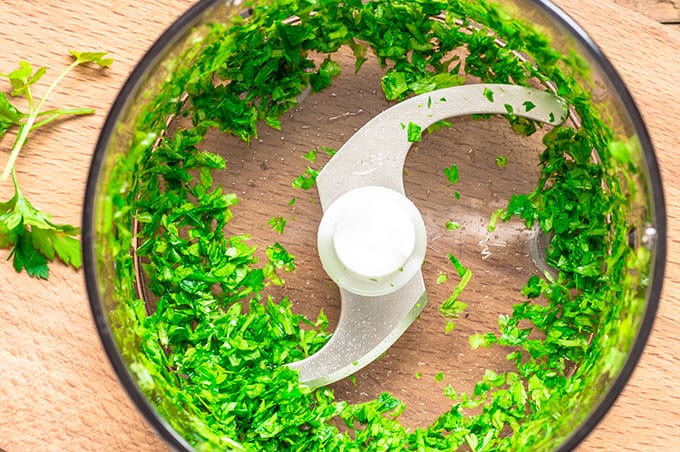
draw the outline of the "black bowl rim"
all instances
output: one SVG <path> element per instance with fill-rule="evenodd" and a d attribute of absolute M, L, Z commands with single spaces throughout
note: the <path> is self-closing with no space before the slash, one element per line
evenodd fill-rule
<path fill-rule="evenodd" d="M 97 180 L 103 166 L 107 147 L 114 132 L 117 121 L 127 106 L 127 102 L 145 76 L 170 43 L 220 0 L 200 0 L 170 25 L 145 54 L 130 75 L 120 91 L 110 110 L 99 137 L 91 163 L 86 186 L 82 223 L 83 265 L 87 292 L 94 321 L 106 353 L 122 385 L 135 405 L 150 425 L 168 445 L 178 450 L 192 450 L 191 446 L 158 414 L 130 374 L 118 350 L 104 312 L 95 274 L 96 262 L 94 246 L 94 216 L 97 191 Z M 655 258 L 652 267 L 653 274 L 648 294 L 648 301 L 638 334 L 622 369 L 600 403 L 566 441 L 559 446 L 558 451 L 570 451 L 589 435 L 609 410 L 623 390 L 640 358 L 652 329 L 660 300 L 663 282 L 667 249 L 666 236 L 667 232 L 665 204 L 661 175 L 649 134 L 633 98 L 616 70 L 601 50 L 590 37 L 571 17 L 549 0 L 530 0 L 566 29 L 596 63 L 619 96 L 625 110 L 632 122 L 642 148 L 650 184 L 649 189 L 652 200 L 656 231 Z"/>

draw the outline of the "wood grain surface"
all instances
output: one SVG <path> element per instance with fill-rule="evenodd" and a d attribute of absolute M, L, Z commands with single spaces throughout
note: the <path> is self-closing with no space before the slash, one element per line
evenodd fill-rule
<path fill-rule="evenodd" d="M 167 448 L 142 419 L 119 384 L 105 356 L 91 318 L 81 273 L 54 264 L 49 281 L 37 281 L 14 272 L 4 250 L 0 255 L 0 448 L 10 452 L 41 450 L 126 450 L 159 451 Z M 7 0 L 0 3 L 0 72 L 8 72 L 22 59 L 50 68 L 36 92 L 41 92 L 52 75 L 69 62 L 68 49 L 109 50 L 117 62 L 102 73 L 84 68 L 65 80 L 50 98 L 50 105 L 68 107 L 84 106 L 97 108 L 97 114 L 43 130 L 32 138 L 17 164 L 18 176 L 26 196 L 42 209 L 54 213 L 56 222 L 80 223 L 86 176 L 96 140 L 109 106 L 135 64 L 164 29 L 193 4 L 190 0 L 143 2 L 131 0 L 67 0 L 52 2 Z M 589 32 L 615 65 L 634 96 L 651 132 L 664 178 L 669 227 L 669 251 L 662 302 L 650 341 L 632 379 L 604 420 L 581 445 L 578 450 L 680 450 L 680 241 L 680 165 L 676 157 L 680 142 L 680 111 L 674 103 L 680 94 L 677 81 L 680 70 L 680 33 L 606 0 L 558 0 L 558 4 Z M 0 183 L 0 200 L 9 199 L 12 187 L 7 181 Z M 7 138 L 0 143 L 0 163 L 4 164 L 10 142 Z"/>
<path fill-rule="evenodd" d="M 614 2 L 620 5 L 631 9 L 639 13 L 659 22 L 673 27 L 680 28 L 680 0 L 614 0 Z"/>

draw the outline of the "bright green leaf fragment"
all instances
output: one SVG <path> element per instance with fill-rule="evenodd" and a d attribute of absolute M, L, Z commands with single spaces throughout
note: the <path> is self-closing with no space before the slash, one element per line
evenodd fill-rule
<path fill-rule="evenodd" d="M 412 143 L 416 142 L 420 142 L 422 139 L 422 128 L 418 125 L 412 122 L 409 122 L 407 128 L 407 140 Z"/>
<path fill-rule="evenodd" d="M 504 106 L 505 109 L 508 114 L 513 114 L 514 112 L 514 107 L 510 104 L 505 103 Z"/>
<path fill-rule="evenodd" d="M 443 381 L 444 377 L 444 373 L 442 372 L 440 372 L 436 374 L 434 378 L 435 380 L 435 381 L 439 382 Z"/>
<path fill-rule="evenodd" d="M 323 152 L 327 155 L 331 157 L 333 157 L 337 152 L 337 150 L 333 148 L 326 146 L 321 146 L 321 151 Z"/>
<path fill-rule="evenodd" d="M 523 104 L 525 108 L 525 111 L 528 112 L 534 109 L 536 106 L 533 102 L 529 101 L 525 101 Z"/>
<path fill-rule="evenodd" d="M 449 254 L 449 259 L 456 269 L 457 272 L 461 279 L 452 292 L 440 305 L 440 311 L 445 317 L 454 318 L 458 317 L 463 312 L 467 309 L 468 305 L 458 300 L 459 296 L 466 287 L 472 278 L 472 271 L 465 267 L 453 254 Z"/>
<path fill-rule="evenodd" d="M 444 128 L 451 128 L 452 126 L 451 122 L 450 122 L 446 120 L 441 120 L 436 122 L 431 125 L 426 129 L 428 133 L 434 133 Z"/>
<path fill-rule="evenodd" d="M 449 182 L 453 184 L 457 184 L 459 181 L 459 171 L 456 165 L 454 163 L 452 166 L 443 169 L 444 174 Z"/>
<path fill-rule="evenodd" d="M 415 374 L 415 378 L 417 379 L 421 379 L 423 376 L 422 372 L 416 372 Z"/>
<path fill-rule="evenodd" d="M 312 74 L 310 81 L 313 92 L 318 92 L 329 86 L 334 78 L 340 74 L 340 66 L 337 62 L 333 61 L 329 58 L 326 58 L 320 66 L 318 72 Z"/>
<path fill-rule="evenodd" d="M 401 95 L 406 93 L 409 89 L 406 79 L 406 74 L 402 72 L 390 71 L 381 79 L 381 85 L 384 93 L 387 100 L 397 100 Z"/>
<path fill-rule="evenodd" d="M 445 273 L 441 273 L 437 276 L 436 280 L 436 284 L 442 284 L 448 281 L 448 275 Z"/>
<path fill-rule="evenodd" d="M 107 52 L 81 52 L 72 50 L 70 53 L 75 59 L 75 63 L 78 64 L 94 63 L 101 67 L 107 67 L 111 66 L 114 61 L 112 58 L 106 57 Z"/>
<path fill-rule="evenodd" d="M 634 164 L 633 156 L 635 151 L 635 148 L 630 142 L 614 141 L 610 143 L 608 147 L 611 154 L 616 160 L 624 164 Z"/>
<path fill-rule="evenodd" d="M 470 336 L 469 338 L 469 342 L 472 349 L 477 349 L 480 347 L 488 348 L 493 346 L 497 341 L 496 337 L 493 333 L 479 334 L 478 333 Z"/>
<path fill-rule="evenodd" d="M 303 157 L 310 162 L 313 163 L 315 162 L 317 157 L 318 149 L 314 149 L 304 154 L 304 156 Z"/>
<path fill-rule="evenodd" d="M 293 188 L 298 188 L 304 190 L 308 190 L 315 186 L 316 181 L 319 171 L 311 168 L 307 166 L 305 173 L 297 177 L 290 183 Z"/>
<path fill-rule="evenodd" d="M 493 213 L 490 218 L 489 224 L 487 228 L 488 232 L 494 232 L 497 226 L 498 221 L 499 221 L 505 212 L 505 210 L 501 208 L 493 212 Z"/>
<path fill-rule="evenodd" d="M 449 260 L 454 266 L 460 277 L 464 277 L 463 276 L 468 270 L 454 255 L 450 253 L 448 256 Z"/>
<path fill-rule="evenodd" d="M 445 334 L 449 334 L 451 332 L 455 329 L 455 323 L 451 321 L 447 321 L 445 328 Z"/>
<path fill-rule="evenodd" d="M 276 216 L 269 219 L 268 223 L 274 231 L 280 234 L 283 234 L 285 226 L 286 226 L 286 219 L 281 216 Z"/>
<path fill-rule="evenodd" d="M 450 318 L 458 318 L 469 306 L 465 303 L 457 300 L 457 298 L 462 291 L 464 287 L 459 284 L 454 291 L 455 292 L 440 305 L 440 311 L 445 317 Z M 464 285 L 467 285 L 469 279 L 465 281 Z M 455 297 L 456 299 L 452 298 Z"/>
<path fill-rule="evenodd" d="M 12 87 L 11 96 L 23 96 L 27 98 L 30 104 L 33 104 L 33 98 L 29 88 L 38 81 L 46 74 L 46 67 L 40 67 L 34 71 L 32 65 L 26 61 L 20 61 L 18 68 L 7 74 L 0 74 L 1 76 L 9 81 Z"/>
<path fill-rule="evenodd" d="M 14 259 L 14 267 L 17 272 L 24 270 L 31 276 L 44 279 L 48 277 L 47 263 L 57 258 L 67 265 L 80 269 L 81 261 L 80 243 L 77 238 L 79 228 L 69 225 L 59 225 L 52 222 L 50 215 L 42 212 L 36 208 L 23 196 L 18 187 L 15 176 L 13 178 L 15 194 L 8 202 L 0 203 L 0 245 L 4 248 L 11 247 L 10 258 Z"/>
<path fill-rule="evenodd" d="M 450 220 L 448 220 L 445 225 L 446 229 L 450 231 L 452 231 L 460 229 L 462 227 L 461 225 Z"/>
<path fill-rule="evenodd" d="M 499 155 L 496 159 L 496 163 L 497 167 L 501 168 L 505 168 L 507 166 L 508 160 L 507 156 L 501 155 Z"/>
<path fill-rule="evenodd" d="M 0 138 L 8 130 L 15 125 L 19 125 L 20 121 L 24 114 L 19 111 L 15 106 L 11 104 L 4 93 L 0 93 Z"/>
<path fill-rule="evenodd" d="M 494 94 L 493 90 L 489 89 L 490 88 L 485 88 L 483 92 L 483 94 L 487 99 L 490 102 L 494 102 Z"/>

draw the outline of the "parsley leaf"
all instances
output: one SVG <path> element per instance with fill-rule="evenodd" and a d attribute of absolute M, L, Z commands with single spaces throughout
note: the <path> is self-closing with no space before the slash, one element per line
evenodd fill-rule
<path fill-rule="evenodd" d="M 59 82 L 78 65 L 93 62 L 103 67 L 111 64 L 113 60 L 105 57 L 105 53 L 86 53 L 70 52 L 75 60 L 59 74 L 46 90 L 42 97 L 36 101 L 31 87 L 46 74 L 46 67 L 41 67 L 34 70 L 31 64 L 25 61 L 19 63 L 18 68 L 7 74 L 0 74 L 0 77 L 7 79 L 12 87 L 11 95 L 25 98 L 28 105 L 28 112 L 24 113 L 12 104 L 4 93 L 0 93 L 0 138 L 13 127 L 17 127 L 17 135 L 0 180 L 4 180 L 11 175 L 15 194 L 9 201 L 0 203 L 0 247 L 11 248 L 10 257 L 17 272 L 24 270 L 32 277 L 47 279 L 49 274 L 47 263 L 57 258 L 67 265 L 77 268 L 81 266 L 80 243 L 78 239 L 79 229 L 70 225 L 59 225 L 52 222 L 50 215 L 35 208 L 21 192 L 18 185 L 14 165 L 31 132 L 64 117 L 75 115 L 93 114 L 94 110 L 85 108 L 42 110 L 44 104 Z"/>
<path fill-rule="evenodd" d="M 14 269 L 19 272 L 25 269 L 30 276 L 47 279 L 48 275 L 47 263 L 57 257 L 63 262 L 76 268 L 80 268 L 81 264 L 80 244 L 77 238 L 80 229 L 69 225 L 59 225 L 52 223 L 50 215 L 42 212 L 34 207 L 20 192 L 14 174 L 13 179 L 15 194 L 9 201 L 0 204 L 0 245 L 5 248 L 12 247 L 9 257 L 14 259 Z"/>
<path fill-rule="evenodd" d="M 443 169 L 444 174 L 449 182 L 452 184 L 457 184 L 459 181 L 459 171 L 457 165 L 454 164 L 449 167 Z"/>
<path fill-rule="evenodd" d="M 422 141 L 422 128 L 417 124 L 409 121 L 407 128 L 407 141 L 411 143 L 418 142 Z"/>

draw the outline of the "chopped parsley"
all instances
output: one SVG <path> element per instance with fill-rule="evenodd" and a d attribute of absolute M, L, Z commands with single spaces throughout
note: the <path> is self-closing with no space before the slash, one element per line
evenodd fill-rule
<path fill-rule="evenodd" d="M 505 168 L 507 166 L 508 160 L 507 156 L 501 155 L 499 155 L 496 159 L 496 163 L 497 167 L 501 168 Z"/>
<path fill-rule="evenodd" d="M 627 242 L 628 195 L 635 189 L 627 148 L 610 145 L 616 137 L 590 99 L 589 91 L 578 83 L 586 65 L 574 54 L 561 55 L 539 31 L 521 20 L 509 22 L 503 8 L 483 0 L 418 1 L 396 0 L 307 2 L 275 0 L 273 4 L 255 4 L 249 16 L 210 25 L 208 34 L 175 62 L 175 70 L 137 118 L 130 151 L 113 165 L 100 227 L 104 245 L 96 251 L 115 263 L 114 297 L 121 302 L 111 314 L 121 352 L 144 393 L 175 430 L 196 448 L 246 450 L 402 450 L 408 448 L 434 450 L 525 450 L 555 448 L 600 399 L 605 377 L 617 375 L 636 329 L 636 314 L 645 303 L 637 288 L 647 276 L 650 256 L 644 248 L 632 249 Z M 278 242 L 267 247 L 261 261 L 248 236 L 228 234 L 228 226 L 239 198 L 213 184 L 212 172 L 227 170 L 221 156 L 199 149 L 208 130 L 217 129 L 250 143 L 262 125 L 282 129 L 279 117 L 297 104 L 297 97 L 310 85 L 315 92 L 327 88 L 340 71 L 333 54 L 343 46 L 352 50 L 360 72 L 368 51 L 374 52 L 384 70 L 380 81 L 386 100 L 399 100 L 474 77 L 485 83 L 513 83 L 529 87 L 535 80 L 555 83 L 584 124 L 578 130 L 567 124 L 550 129 L 544 138 L 545 149 L 539 156 L 539 180 L 535 191 L 514 194 L 506 208 L 493 215 L 490 225 L 515 217 L 551 236 L 546 260 L 556 273 L 529 278 L 521 294 L 527 298 L 499 317 L 497 330 L 470 335 L 470 347 L 502 347 L 514 369 L 506 372 L 485 371 L 471 393 L 460 393 L 450 386 L 442 389 L 453 405 L 431 424 L 413 430 L 399 423 L 404 404 L 387 392 L 361 404 L 337 401 L 331 388 L 310 389 L 299 385 L 297 373 L 284 365 L 311 355 L 329 340 L 328 321 L 322 311 L 314 320 L 295 313 L 295 300 L 266 296 L 265 287 L 284 284 L 284 272 L 295 271 L 295 258 Z M 446 333 L 454 328 L 452 320 L 468 308 L 459 298 L 472 279 L 472 272 L 451 254 L 449 259 L 461 280 L 439 308 L 447 320 Z M 149 290 L 158 302 L 150 312 L 136 293 L 134 255 L 129 250 L 134 236 Z M 528 135 L 536 131 L 535 123 L 513 116 L 511 106 L 505 118 L 517 134 Z M 190 127 L 167 134 L 167 119 L 182 112 L 192 121 Z M 317 171 L 309 168 L 291 184 L 306 191 L 314 186 Z M 456 165 L 443 171 L 451 184 L 459 183 Z M 408 141 L 418 141 L 423 133 L 409 124 Z M 452 62 L 450 54 L 464 49 L 464 61 Z M 320 64 L 311 59 L 310 52 L 325 56 Z M 300 19 L 292 25 L 281 20 L 294 15 Z M 446 21 L 428 19 L 445 11 Z M 521 53 L 531 56 L 531 64 L 518 57 Z M 188 96 L 186 104 L 177 101 L 184 92 Z"/>
<path fill-rule="evenodd" d="M 459 181 L 459 171 L 457 165 L 454 164 L 449 167 L 443 169 L 444 174 L 448 181 L 452 184 L 457 184 Z"/>
<path fill-rule="evenodd" d="M 407 141 L 412 143 L 416 142 L 420 142 L 422 139 L 422 129 L 419 125 L 409 121 L 407 128 Z"/>

